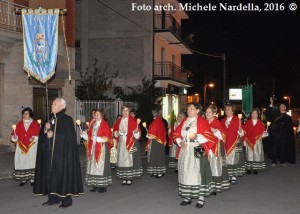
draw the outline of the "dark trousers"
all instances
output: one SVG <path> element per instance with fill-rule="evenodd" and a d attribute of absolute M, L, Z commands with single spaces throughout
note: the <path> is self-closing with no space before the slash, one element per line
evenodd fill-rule
<path fill-rule="evenodd" d="M 68 206 L 72 205 L 72 197 L 70 196 L 62 197 L 58 197 L 60 196 L 50 194 L 49 196 L 48 194 L 48 202 L 51 202 L 56 203 L 61 202 L 62 205 Z"/>

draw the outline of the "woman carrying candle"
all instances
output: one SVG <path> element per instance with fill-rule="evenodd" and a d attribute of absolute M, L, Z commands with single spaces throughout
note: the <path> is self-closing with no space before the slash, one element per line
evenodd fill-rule
<path fill-rule="evenodd" d="M 188 103 L 187 112 L 188 117 L 185 118 L 175 130 L 173 138 L 180 148 L 178 159 L 178 172 L 179 194 L 184 200 L 179 204 L 183 207 L 192 203 L 192 198 L 198 199 L 195 208 L 201 208 L 205 205 L 204 196 L 209 197 L 213 190 L 213 185 L 210 165 L 207 158 L 210 150 L 215 147 L 217 139 L 212 133 L 207 120 L 200 116 L 201 107 L 199 103 Z"/>
<path fill-rule="evenodd" d="M 226 190 L 230 189 L 230 184 L 227 167 L 226 162 L 226 157 L 224 145 L 225 139 L 226 139 L 225 132 L 222 127 L 221 122 L 218 120 L 217 115 L 217 107 L 214 105 L 209 105 L 206 109 L 206 118 L 209 124 L 211 130 L 214 135 L 214 136 L 218 138 L 218 140 L 215 147 L 209 151 L 209 159 L 211 167 L 214 185 L 214 190 L 213 194 L 215 194 L 224 190 Z"/>
<path fill-rule="evenodd" d="M 247 174 L 251 174 L 252 172 L 257 175 L 259 170 L 265 169 L 264 153 L 262 140 L 263 138 L 268 136 L 268 134 L 265 130 L 265 127 L 262 121 L 260 120 L 259 115 L 259 110 L 255 108 L 254 108 L 251 113 L 251 119 L 248 120 L 243 127 L 244 132 L 243 141 L 246 148 L 246 164 Z"/>
<path fill-rule="evenodd" d="M 108 186 L 112 185 L 112 180 L 110 164 L 110 146 L 112 133 L 108 124 L 104 119 L 104 114 L 103 110 L 97 109 L 94 113 L 95 122 L 93 122 L 87 133 L 83 131 L 81 137 L 87 141 L 87 154 L 86 181 L 86 185 L 90 187 L 94 187 L 89 191 L 94 192 L 99 191 L 97 192 L 103 193 L 107 191 Z"/>
<path fill-rule="evenodd" d="M 133 118 L 129 115 L 130 109 L 128 106 L 122 106 L 122 117 L 117 120 L 113 127 L 113 132 L 114 136 L 117 140 L 118 149 L 117 172 L 117 177 L 122 180 L 122 185 L 132 185 L 133 179 L 139 178 L 143 175 L 142 162 L 141 164 L 140 149 L 139 140 L 141 133 L 137 120 Z"/>
<path fill-rule="evenodd" d="M 15 168 L 14 175 L 16 180 L 21 182 L 18 186 L 24 186 L 29 179 L 32 186 L 34 185 L 35 169 L 36 157 L 38 136 L 39 134 L 40 126 L 33 118 L 33 111 L 29 108 L 24 108 L 22 111 L 22 120 L 17 123 L 18 124 L 12 126 L 13 130 L 11 134 L 11 141 L 16 145 L 15 158 L 14 162 L 15 164 Z"/>
<path fill-rule="evenodd" d="M 234 115 L 235 107 L 234 105 L 230 104 L 226 104 L 225 107 L 225 111 L 224 109 L 226 115 L 221 121 L 222 126 L 226 136 L 225 147 L 226 155 L 226 159 L 229 177 L 230 180 L 232 184 L 236 184 L 238 175 L 239 176 L 241 176 L 245 174 L 245 156 L 243 150 L 243 145 L 241 139 L 242 134 L 243 136 L 243 131 L 240 125 L 241 123 L 240 119 L 236 116 Z"/>

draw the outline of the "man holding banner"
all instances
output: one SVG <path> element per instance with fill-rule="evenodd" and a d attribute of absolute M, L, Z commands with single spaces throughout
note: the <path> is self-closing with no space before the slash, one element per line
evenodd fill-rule
<path fill-rule="evenodd" d="M 72 200 L 71 196 L 78 196 L 83 193 L 83 189 L 77 141 L 76 139 L 75 126 L 73 119 L 64 113 L 66 106 L 65 99 L 58 98 L 53 101 L 52 108 L 52 112 L 48 118 L 46 123 L 42 126 L 39 137 L 37 152 L 35 175 L 35 183 L 33 191 L 35 196 L 44 195 L 48 195 L 48 200 L 42 205 L 52 205 L 61 203 L 59 208 L 66 208 L 72 205 Z M 58 21 L 60 9 L 44 9 L 40 7 L 39 9 L 22 9 L 23 36 L 24 40 L 24 70 L 28 72 L 28 76 L 32 76 L 42 83 L 45 83 L 47 108 L 48 111 L 48 98 L 47 81 L 54 75 L 57 62 L 58 42 Z"/>

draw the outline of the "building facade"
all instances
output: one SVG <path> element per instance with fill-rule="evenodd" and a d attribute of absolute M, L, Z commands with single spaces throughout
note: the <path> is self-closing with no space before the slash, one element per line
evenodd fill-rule
<path fill-rule="evenodd" d="M 4 1 L 0 0 L 0 14 L 1 18 L 0 29 L 0 150 L 13 151 L 14 147 L 10 140 L 11 126 L 17 123 L 21 118 L 21 110 L 26 107 L 31 107 L 35 114 L 35 119 L 42 119 L 46 118 L 46 98 L 45 85 L 40 83 L 32 78 L 28 78 L 27 73 L 23 70 L 24 60 L 23 46 L 22 19 L 21 15 L 18 9 L 27 8 L 37 9 L 41 6 L 46 9 L 58 8 L 63 9 L 67 9 L 67 14 L 64 18 L 67 46 L 70 61 L 71 73 L 72 78 L 76 79 L 75 66 L 75 21 L 74 17 L 75 13 L 75 2 L 71 0 L 58 0 L 48 1 L 44 0 L 30 1 L 26 0 Z M 56 73 L 54 77 L 48 81 L 49 95 L 49 109 L 53 100 L 57 97 L 63 97 L 67 103 L 67 113 L 72 116 L 75 114 L 75 80 L 69 81 L 69 69 L 62 27 L 62 20 L 60 16 L 59 23 L 59 46 Z"/>
<path fill-rule="evenodd" d="M 174 0 L 165 0 L 143 1 L 119 0 L 113 1 L 105 0 L 101 1 L 93 0 L 76 0 L 76 69 L 84 71 L 94 63 L 95 57 L 98 62 L 98 67 L 103 67 L 108 66 L 108 72 L 118 72 L 118 75 L 114 82 L 118 86 L 124 88 L 127 86 L 134 87 L 141 84 L 141 81 L 144 77 L 156 80 L 156 85 L 159 89 L 163 98 L 163 116 L 166 117 L 174 110 L 176 114 L 180 111 L 185 111 L 187 101 L 186 88 L 192 86 L 188 79 L 190 72 L 182 68 L 181 63 L 181 56 L 184 54 L 192 54 L 184 40 L 187 35 L 184 34 L 181 27 L 181 19 L 188 19 L 187 15 L 184 11 L 174 10 L 155 10 L 155 6 L 166 6 L 171 4 L 178 9 L 178 1 Z M 151 9 L 146 8 L 141 10 L 135 9 L 135 4 L 138 6 L 146 6 Z"/>

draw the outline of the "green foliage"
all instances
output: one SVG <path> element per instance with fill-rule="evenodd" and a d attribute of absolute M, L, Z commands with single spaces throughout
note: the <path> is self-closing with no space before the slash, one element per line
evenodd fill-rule
<path fill-rule="evenodd" d="M 87 68 L 85 72 L 80 72 L 81 79 L 79 84 L 76 88 L 75 95 L 76 93 L 76 97 L 82 100 L 106 100 L 110 98 L 106 95 L 108 91 L 113 89 L 114 88 L 113 79 L 117 78 L 118 72 L 113 73 L 112 77 L 108 77 L 104 74 L 107 72 L 108 66 L 107 64 L 103 70 L 102 71 L 97 65 L 98 60 L 96 58 L 94 63 L 92 68 Z"/>
<path fill-rule="evenodd" d="M 176 121 L 176 116 L 174 111 L 173 109 L 170 117 L 170 121 L 168 121 L 170 125 L 174 125 L 174 124 Z"/>
<path fill-rule="evenodd" d="M 116 93 L 116 97 L 121 99 L 122 100 L 130 101 L 135 102 L 138 104 L 138 109 L 136 110 L 137 114 L 137 117 L 141 118 L 142 122 L 147 122 L 148 126 L 153 119 L 152 114 L 152 110 L 157 109 L 161 109 L 161 102 L 162 100 L 157 88 L 155 86 L 155 81 L 153 80 L 148 80 L 145 76 L 142 80 L 142 84 L 139 85 L 135 87 L 129 87 L 127 86 L 126 90 L 125 90 L 120 87 L 115 87 L 114 92 L 115 95 Z"/>

